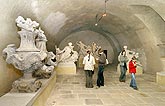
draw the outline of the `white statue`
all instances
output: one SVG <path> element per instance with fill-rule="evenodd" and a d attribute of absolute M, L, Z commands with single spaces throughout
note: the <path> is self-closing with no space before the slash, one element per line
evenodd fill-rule
<path fill-rule="evenodd" d="M 41 28 L 37 29 L 35 32 L 37 33 L 36 46 L 40 51 L 47 52 L 46 45 L 47 39 L 45 35 L 43 30 L 41 30 Z"/>
<path fill-rule="evenodd" d="M 48 55 L 46 60 L 47 62 L 46 63 L 41 69 L 46 71 L 47 72 L 52 72 L 53 71 L 55 66 L 57 65 L 55 61 L 53 61 L 55 58 L 56 57 L 54 53 L 52 52 L 48 52 Z"/>
<path fill-rule="evenodd" d="M 55 61 L 52 60 L 55 60 L 56 57 L 54 53 L 52 52 L 48 52 L 47 61 L 47 63 L 46 64 L 50 66 L 56 66 L 57 65 Z"/>
<path fill-rule="evenodd" d="M 97 49 L 97 44 L 94 42 L 92 42 L 92 53 L 95 53 Z"/>
<path fill-rule="evenodd" d="M 77 41 L 76 43 L 78 46 L 80 50 L 79 51 L 79 55 L 81 55 L 85 56 L 86 54 L 86 53 L 88 46 L 83 43 L 81 42 L 83 41 Z"/>
<path fill-rule="evenodd" d="M 68 43 L 68 47 L 67 45 L 63 50 L 61 50 L 58 48 L 56 48 L 56 52 L 57 58 L 56 57 L 58 63 L 59 62 L 64 62 L 71 61 L 75 61 L 76 58 L 78 58 L 78 53 L 75 52 L 77 51 L 73 51 L 73 47 L 75 47 L 71 45 L 73 44 L 70 42 Z"/>
<path fill-rule="evenodd" d="M 79 55 L 84 57 L 86 54 L 87 50 L 91 50 L 92 51 L 91 54 L 96 58 L 98 58 L 99 54 L 98 50 L 101 49 L 101 46 L 99 46 L 94 42 L 92 42 L 91 46 L 87 45 L 86 46 L 83 42 L 82 44 L 82 41 L 77 41 L 76 43 L 80 49 L 79 51 Z"/>

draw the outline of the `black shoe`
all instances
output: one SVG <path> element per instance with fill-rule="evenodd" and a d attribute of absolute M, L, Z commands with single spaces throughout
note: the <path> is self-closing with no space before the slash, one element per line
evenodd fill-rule
<path fill-rule="evenodd" d="M 136 87 L 132 89 L 137 90 L 139 89 Z"/>
<path fill-rule="evenodd" d="M 120 82 L 125 82 L 125 80 L 120 80 Z"/>
<path fill-rule="evenodd" d="M 93 88 L 93 86 L 86 86 L 86 88 Z"/>

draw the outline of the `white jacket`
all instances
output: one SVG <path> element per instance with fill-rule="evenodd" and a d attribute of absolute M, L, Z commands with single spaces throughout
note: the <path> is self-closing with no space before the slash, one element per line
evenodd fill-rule
<path fill-rule="evenodd" d="M 93 71 L 94 70 L 95 60 L 93 56 L 91 54 L 90 56 L 90 60 L 89 58 L 89 54 L 85 56 L 83 60 L 84 68 L 84 70 L 92 70 Z"/>

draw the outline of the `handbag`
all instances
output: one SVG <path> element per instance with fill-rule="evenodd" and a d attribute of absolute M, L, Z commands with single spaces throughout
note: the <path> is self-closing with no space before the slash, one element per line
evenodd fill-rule
<path fill-rule="evenodd" d="M 107 58 L 106 61 L 106 65 L 110 63 L 109 62 Z"/>

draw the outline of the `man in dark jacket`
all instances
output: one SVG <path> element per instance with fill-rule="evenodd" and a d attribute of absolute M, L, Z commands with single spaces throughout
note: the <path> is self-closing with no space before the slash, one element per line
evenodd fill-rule
<path fill-rule="evenodd" d="M 106 56 L 104 52 L 100 49 L 99 52 L 98 66 L 98 70 L 97 83 L 97 88 L 101 87 L 99 86 L 104 86 L 104 78 L 103 74 L 104 70 L 104 67 L 106 63 Z"/>

